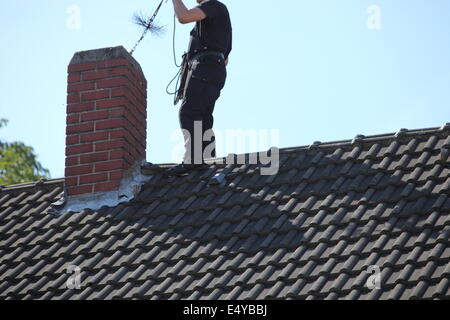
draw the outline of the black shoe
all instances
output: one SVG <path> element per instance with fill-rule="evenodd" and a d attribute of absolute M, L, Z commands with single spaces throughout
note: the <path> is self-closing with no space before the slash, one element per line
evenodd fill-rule
<path fill-rule="evenodd" d="M 191 171 L 205 168 L 207 166 L 204 164 L 187 164 L 184 163 L 177 165 L 166 170 L 165 175 L 168 176 L 178 176 L 191 172 Z"/>

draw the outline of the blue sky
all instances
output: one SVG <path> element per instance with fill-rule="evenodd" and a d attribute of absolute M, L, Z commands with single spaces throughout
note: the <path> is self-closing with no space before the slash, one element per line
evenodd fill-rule
<path fill-rule="evenodd" d="M 223 0 L 231 14 L 234 33 L 234 49 L 230 57 L 227 83 L 215 108 L 215 129 L 222 132 L 228 129 L 279 130 L 279 147 L 305 146 L 315 141 L 332 141 L 352 138 L 358 134 L 378 134 L 394 132 L 401 128 L 415 129 L 439 126 L 450 120 L 450 44 L 448 36 L 450 31 L 450 0 L 311 0 L 307 1 L 291 0 L 280 1 L 256 0 L 237 1 Z M 141 10 L 151 14 L 159 1 L 78 0 L 0 1 L 0 39 L 3 47 L 0 53 L 0 118 L 10 119 L 8 127 L 0 130 L 0 137 L 9 141 L 22 141 L 34 147 L 42 164 L 50 170 L 53 178 L 64 177 L 65 113 L 68 62 L 76 51 L 121 45 L 130 50 L 140 35 L 140 30 L 130 22 L 133 12 Z M 166 33 L 160 37 L 147 37 L 134 55 L 141 65 L 148 81 L 148 133 L 147 160 L 158 163 L 171 162 L 175 142 L 172 138 L 178 127 L 178 108 L 173 106 L 172 97 L 165 94 L 165 87 L 176 71 L 172 56 L 172 5 L 170 1 L 161 10 L 159 23 L 166 26 Z M 186 50 L 191 25 L 177 26 L 176 47 L 178 57 Z M 70 15 L 66 9 L 73 4 L 80 8 L 80 29 L 73 29 L 66 26 Z M 367 23 L 373 15 L 366 10 L 374 4 L 380 11 L 380 29 L 369 29 Z M 222 150 L 227 153 L 266 150 L 262 145 L 259 150 Z M 195 6 L 195 0 L 185 0 L 187 6 Z"/>

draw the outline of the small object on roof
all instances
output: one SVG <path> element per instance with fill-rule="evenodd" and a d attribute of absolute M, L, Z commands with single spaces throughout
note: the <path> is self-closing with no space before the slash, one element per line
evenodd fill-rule
<path fill-rule="evenodd" d="M 448 160 L 450 153 L 450 149 L 448 148 L 442 148 L 440 154 L 442 163 L 446 164 L 448 161 Z"/>
<path fill-rule="evenodd" d="M 395 135 L 396 138 L 400 138 L 404 137 L 409 130 L 405 128 L 403 128 L 399 130 Z"/>
<path fill-rule="evenodd" d="M 223 172 L 215 174 L 210 180 L 209 183 L 211 185 L 219 185 L 224 186 L 226 182 L 226 176 Z"/>
<path fill-rule="evenodd" d="M 58 216 L 60 214 L 60 210 L 63 208 L 66 203 L 65 191 L 64 193 L 64 191 L 54 198 L 57 200 L 53 202 L 46 211 L 46 213 L 54 216 Z"/>
<path fill-rule="evenodd" d="M 323 143 L 320 141 L 316 141 L 314 142 L 313 143 L 313 144 L 309 146 L 310 151 L 311 150 L 315 150 Z"/>
<path fill-rule="evenodd" d="M 150 162 L 146 162 L 142 165 L 141 166 L 141 173 L 145 175 L 154 175 L 165 171 L 166 169 L 158 165 L 154 164 Z"/>
<path fill-rule="evenodd" d="M 133 185 L 132 187 L 132 191 L 134 198 L 138 198 L 139 194 L 141 191 L 141 186 L 137 185 Z"/>
<path fill-rule="evenodd" d="M 450 130 L 450 123 L 445 123 L 440 129 L 441 131 L 445 131 Z"/>
<path fill-rule="evenodd" d="M 354 144 L 361 143 L 362 141 L 365 137 L 365 135 L 359 134 L 352 140 L 352 144 Z"/>
<path fill-rule="evenodd" d="M 40 181 L 35 182 L 35 187 L 38 187 L 43 185 L 47 180 L 48 179 L 43 178 L 39 180 Z"/>
<path fill-rule="evenodd" d="M 206 164 L 188 164 L 183 163 L 176 165 L 169 168 L 165 171 L 164 175 L 168 177 L 179 176 L 183 176 L 189 174 L 193 171 L 206 169 L 209 166 Z"/>
<path fill-rule="evenodd" d="M 66 201 L 65 194 L 66 193 L 62 192 L 56 197 L 57 200 L 50 205 L 53 207 L 60 208 L 65 205 Z"/>

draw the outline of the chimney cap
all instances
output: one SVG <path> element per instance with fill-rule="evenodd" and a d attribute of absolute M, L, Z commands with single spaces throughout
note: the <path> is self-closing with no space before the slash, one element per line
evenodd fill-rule
<path fill-rule="evenodd" d="M 139 64 L 129 52 L 122 46 L 117 46 L 115 47 L 110 47 L 104 48 L 85 51 L 76 52 L 72 58 L 69 65 L 104 61 L 114 59 L 125 59 L 129 61 L 133 66 L 139 70 L 143 76 L 143 72 L 141 67 Z"/>

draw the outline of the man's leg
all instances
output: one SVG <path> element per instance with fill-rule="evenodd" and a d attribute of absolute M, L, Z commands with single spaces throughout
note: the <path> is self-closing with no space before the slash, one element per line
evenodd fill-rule
<path fill-rule="evenodd" d="M 194 159 L 196 164 L 202 164 L 204 159 L 203 153 L 208 145 L 215 140 L 214 134 L 209 141 L 203 141 L 205 132 L 212 129 L 214 121 L 213 114 L 215 103 L 220 95 L 220 90 L 217 86 L 197 79 L 191 79 L 189 83 L 189 87 L 186 93 L 186 98 L 181 107 L 180 112 L 180 125 L 183 131 L 185 142 L 185 150 L 184 163 L 193 163 Z M 215 157 L 215 147 L 211 156 Z"/>
<path fill-rule="evenodd" d="M 187 164 L 194 164 L 194 161 L 199 156 L 195 157 L 195 140 L 200 141 L 200 149 L 201 147 L 201 136 L 202 130 L 200 130 L 200 135 L 195 129 L 195 122 L 202 122 L 203 118 L 204 106 L 205 103 L 202 94 L 204 91 L 204 82 L 194 79 L 190 79 L 188 88 L 186 91 L 186 95 L 179 112 L 180 126 L 183 132 L 184 137 L 185 151 L 183 162 Z M 201 152 L 201 150 L 197 150 L 197 154 Z"/>
<path fill-rule="evenodd" d="M 203 138 L 202 151 L 205 158 L 216 158 L 216 142 L 215 135 L 213 129 L 214 119 L 213 114 L 216 101 L 220 95 L 220 90 L 215 86 L 211 88 L 211 96 L 216 98 L 210 102 L 210 104 L 206 110 L 208 111 L 204 113 L 203 122 Z"/>

